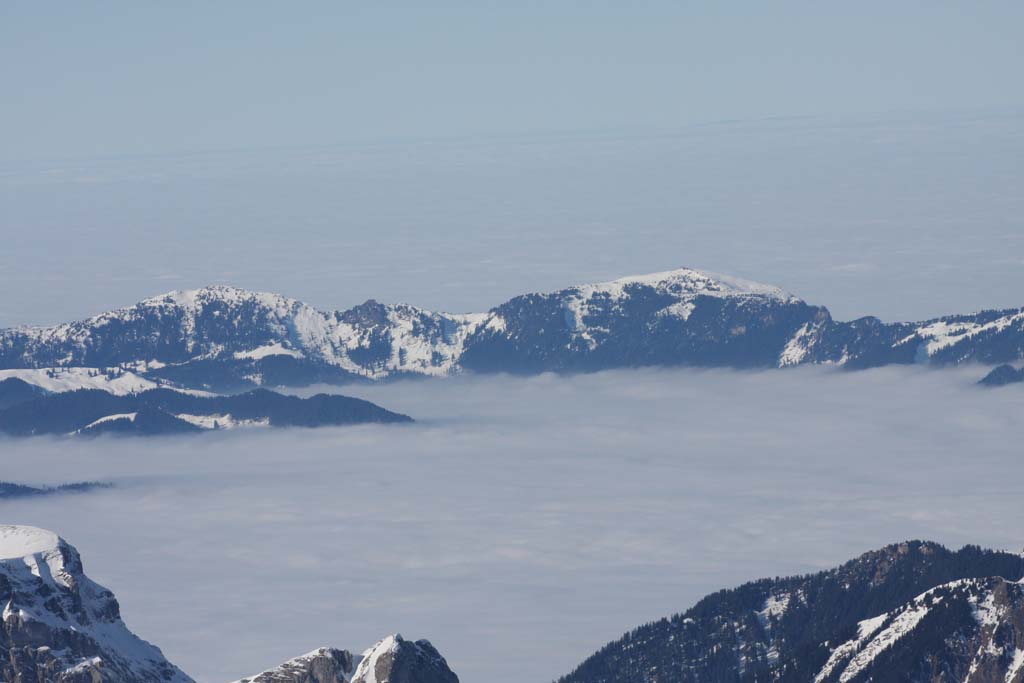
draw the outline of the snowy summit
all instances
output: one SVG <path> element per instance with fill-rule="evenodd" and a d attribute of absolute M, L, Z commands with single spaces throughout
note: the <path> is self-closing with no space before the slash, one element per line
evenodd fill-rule
<path fill-rule="evenodd" d="M 53 555 L 58 554 L 59 547 L 62 542 L 59 536 L 49 531 L 30 526 L 8 525 L 0 525 L 0 561 L 19 559 L 28 559 L 37 555 Z"/>

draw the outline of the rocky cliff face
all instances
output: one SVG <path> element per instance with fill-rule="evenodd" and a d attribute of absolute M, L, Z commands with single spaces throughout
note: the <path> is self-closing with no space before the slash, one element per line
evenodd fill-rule
<path fill-rule="evenodd" d="M 1024 585 L 998 577 L 982 579 L 965 579 L 938 586 L 895 609 L 858 623 L 856 633 L 847 641 L 830 643 L 828 657 L 814 679 L 815 683 L 841 683 L 857 681 L 905 681 L 909 683 L 942 683 L 946 681 L 962 681 L 966 683 L 1021 683 L 1024 679 Z"/>
<path fill-rule="evenodd" d="M 165 659 L 159 649 L 132 634 L 121 619 L 117 601 L 111 592 L 90 580 L 84 573 L 81 559 L 75 549 L 51 532 L 24 526 L 0 526 L 0 603 L 3 607 L 0 635 L 0 680 L 17 683 L 193 683 L 189 677 Z"/>

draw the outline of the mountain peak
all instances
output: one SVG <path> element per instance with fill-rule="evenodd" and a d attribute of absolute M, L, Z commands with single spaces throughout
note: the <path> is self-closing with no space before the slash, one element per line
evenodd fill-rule
<path fill-rule="evenodd" d="M 29 526 L 0 525 L 0 636 L 0 681 L 51 681 L 55 683 L 79 683 L 83 681 L 108 681 L 112 683 L 193 683 L 190 678 L 165 659 L 159 649 L 133 635 L 121 620 L 119 606 L 113 594 L 86 576 L 77 550 L 53 532 Z"/>
<path fill-rule="evenodd" d="M 399 634 L 393 634 L 383 639 L 363 653 L 362 659 L 351 679 L 351 683 L 458 683 L 458 677 L 452 672 L 444 658 L 427 640 L 407 641 Z"/>

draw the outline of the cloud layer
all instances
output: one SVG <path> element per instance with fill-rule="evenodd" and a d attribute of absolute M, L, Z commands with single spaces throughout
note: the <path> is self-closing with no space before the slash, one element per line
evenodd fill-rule
<path fill-rule="evenodd" d="M 1024 546 L 1020 525 L 1024 391 L 976 389 L 977 368 L 935 372 L 903 367 L 854 374 L 809 368 L 783 372 L 618 371 L 578 377 L 476 378 L 398 383 L 349 391 L 421 419 L 415 426 L 223 434 L 194 439 L 0 442 L 3 479 L 39 484 L 82 479 L 116 481 L 119 488 L 92 494 L 0 503 L 1 520 L 58 530 L 82 551 L 88 574 L 118 593 L 128 625 L 201 681 L 225 682 L 324 644 L 360 649 L 390 631 L 432 639 L 465 681 L 549 681 L 634 625 L 684 609 L 705 593 L 753 578 L 823 569 L 871 548 L 912 537 L 1016 549 Z"/>

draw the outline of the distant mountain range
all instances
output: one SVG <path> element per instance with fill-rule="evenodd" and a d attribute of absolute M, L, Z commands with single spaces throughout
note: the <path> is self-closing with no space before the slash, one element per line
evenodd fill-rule
<path fill-rule="evenodd" d="M 195 683 L 193 679 L 167 660 L 159 649 L 130 632 L 120 616 L 120 607 L 112 592 L 87 578 L 78 550 L 52 532 L 29 526 L 0 525 L 0 605 L 4 605 L 0 622 L 0 681 L 15 683 Z M 393 634 L 359 655 L 333 648 L 321 648 L 236 683 L 458 683 L 458 679 L 435 648 L 426 640 L 411 642 Z"/>
<path fill-rule="evenodd" d="M 558 683 L 953 683 L 1024 683 L 1024 559 L 1020 555 L 987 551 L 968 546 L 955 553 L 935 543 L 909 542 L 870 552 L 838 568 L 809 576 L 761 580 L 708 596 L 685 612 L 635 629 L 601 649 Z"/>
<path fill-rule="evenodd" d="M 210 430 L 256 427 L 315 427 L 375 423 L 403 423 L 413 421 L 408 416 L 392 412 L 365 400 L 336 395 L 320 394 L 305 399 L 260 389 L 228 396 L 202 395 L 161 388 L 132 393 L 118 394 L 99 389 L 82 389 L 57 393 L 29 394 L 25 399 L 0 410 L 0 433 L 11 436 L 128 434 L 135 435 L 156 435 L 194 433 Z M 0 382 L 0 397 L 5 396 L 5 385 L 11 382 L 22 383 L 18 378 Z M 24 390 L 18 383 L 12 393 L 22 394 Z"/>
<path fill-rule="evenodd" d="M 954 552 L 932 542 L 912 541 L 869 552 L 837 568 L 811 575 L 760 580 L 707 596 L 686 612 L 640 627 L 601 649 L 558 683 L 1024 683 L 1024 557 L 970 546 Z M 0 680 L 57 683 L 195 683 L 186 674 L 166 660 L 158 648 L 136 637 L 124 626 L 114 594 L 87 578 L 78 552 L 54 533 L 32 527 L 0 525 Z M 426 640 L 412 642 L 393 634 L 360 654 L 325 646 L 235 683 L 459 683 L 442 655 Z"/>
<path fill-rule="evenodd" d="M 760 368 L 818 364 L 865 368 L 894 364 L 952 365 L 970 362 L 993 365 L 1024 359 L 1024 309 L 989 311 L 907 323 L 886 323 L 871 317 L 848 321 L 835 321 L 826 308 L 810 304 L 776 288 L 686 268 L 569 288 L 550 293 L 520 295 L 482 314 L 441 314 L 407 305 L 382 304 L 372 300 L 345 311 L 325 312 L 282 296 L 219 286 L 167 294 L 81 321 L 46 327 L 18 327 L 0 331 L 0 372 L 62 367 L 95 376 L 116 370 L 139 380 L 212 391 L 238 391 L 259 386 L 292 386 L 374 380 L 410 376 L 441 376 L 463 371 L 526 374 L 545 372 L 582 372 L 624 367 L 669 366 Z"/>
<path fill-rule="evenodd" d="M 80 482 L 63 484 L 56 486 L 32 486 L 10 482 L 0 481 L 0 500 L 8 499 L 55 495 L 69 493 L 83 493 L 99 489 L 112 488 L 111 484 L 100 482 Z"/>

